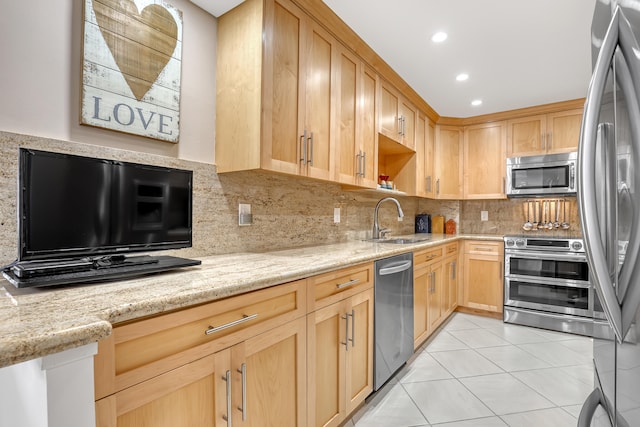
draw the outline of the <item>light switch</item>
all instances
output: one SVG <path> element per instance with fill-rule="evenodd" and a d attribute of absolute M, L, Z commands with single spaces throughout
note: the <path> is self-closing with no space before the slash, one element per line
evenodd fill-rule
<path fill-rule="evenodd" d="M 341 211 L 340 207 L 335 207 L 334 210 L 334 223 L 340 223 L 341 217 L 340 219 Z"/>
<path fill-rule="evenodd" d="M 238 213 L 239 211 L 238 218 L 238 222 L 239 226 L 247 226 L 252 224 L 252 220 L 251 205 L 249 204 L 244 204 L 240 203 L 239 206 Z"/>
<path fill-rule="evenodd" d="M 481 221 L 488 221 L 488 211 L 481 211 Z"/>

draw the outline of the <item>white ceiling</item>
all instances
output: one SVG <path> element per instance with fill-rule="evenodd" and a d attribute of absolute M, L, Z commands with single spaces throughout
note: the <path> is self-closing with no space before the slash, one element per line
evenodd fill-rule
<path fill-rule="evenodd" d="M 595 0 L 350 0 L 322 0 L 392 67 L 439 115 L 461 118 L 566 100 L 585 97 L 591 73 L 590 29 Z M 190 0 L 217 16 L 242 1 L 236 0 Z M 429 39 L 437 31 L 448 32 L 448 40 L 436 45 Z M 466 82 L 456 82 L 456 75 L 463 72 L 470 75 Z M 474 108 L 469 104 L 475 99 L 482 99 L 483 105 Z"/>

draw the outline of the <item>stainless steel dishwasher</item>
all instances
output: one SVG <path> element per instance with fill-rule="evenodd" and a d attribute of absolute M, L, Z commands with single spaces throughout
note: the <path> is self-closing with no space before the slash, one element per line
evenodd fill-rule
<path fill-rule="evenodd" d="M 408 359 L 413 353 L 413 253 L 407 253 L 375 261 L 374 303 L 374 390 L 377 390 L 388 381 L 391 377 Z"/>

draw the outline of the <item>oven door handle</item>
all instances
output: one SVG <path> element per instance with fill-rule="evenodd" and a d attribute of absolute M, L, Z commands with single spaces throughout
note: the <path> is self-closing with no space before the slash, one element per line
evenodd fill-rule
<path fill-rule="evenodd" d="M 509 250 L 505 252 L 505 258 L 508 259 L 512 257 L 522 258 L 526 259 L 535 260 L 539 260 L 546 261 L 544 260 L 555 261 L 568 261 L 585 262 L 587 261 L 586 254 L 564 253 L 558 253 L 540 252 L 538 251 L 534 253 L 530 251 L 522 250 Z"/>
<path fill-rule="evenodd" d="M 505 281 L 509 282 L 514 281 L 526 283 L 545 285 L 561 286 L 566 287 L 588 289 L 592 288 L 592 286 L 589 282 L 579 281 L 568 279 L 563 279 L 544 277 L 545 278 L 522 275 L 510 274 L 505 276 Z"/>

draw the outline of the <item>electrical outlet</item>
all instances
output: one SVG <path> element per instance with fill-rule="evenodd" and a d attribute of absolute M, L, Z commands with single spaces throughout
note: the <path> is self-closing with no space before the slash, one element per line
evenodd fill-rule
<path fill-rule="evenodd" d="M 481 211 L 481 221 L 488 221 L 488 211 Z"/>
<path fill-rule="evenodd" d="M 336 224 L 340 223 L 341 219 L 341 211 L 340 207 L 335 207 L 334 210 L 334 223 Z"/>
<path fill-rule="evenodd" d="M 251 205 L 249 204 L 244 204 L 240 203 L 238 210 L 238 226 L 247 226 L 252 224 L 252 220 Z"/>

